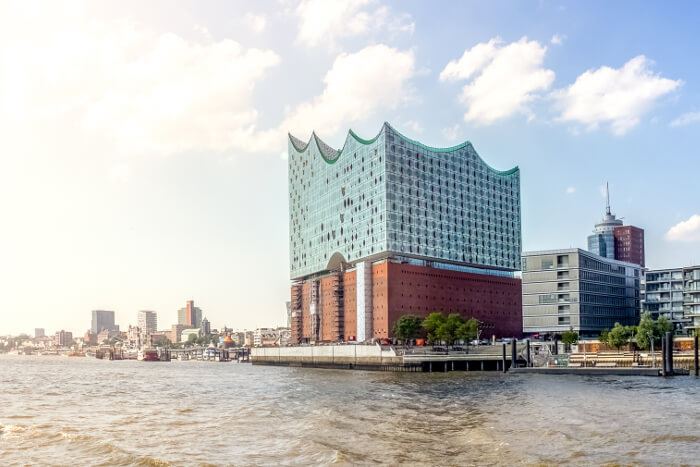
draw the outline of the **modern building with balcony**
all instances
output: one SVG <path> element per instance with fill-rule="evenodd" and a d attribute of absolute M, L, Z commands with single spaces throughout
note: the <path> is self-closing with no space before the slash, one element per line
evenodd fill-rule
<path fill-rule="evenodd" d="M 683 305 L 684 317 L 688 320 L 687 329 L 696 336 L 700 327 L 700 265 L 696 266 L 688 267 L 683 268 L 683 280 L 684 284 L 683 297 Z"/>
<path fill-rule="evenodd" d="M 617 321 L 623 325 L 637 325 L 640 313 L 640 281 L 643 270 L 639 265 L 602 257 L 578 248 L 556 250 L 525 252 L 522 259 L 523 303 L 523 332 L 527 334 L 542 333 L 561 333 L 572 328 L 583 335 L 597 335 L 604 329 L 611 329 Z"/>
<path fill-rule="evenodd" d="M 289 231 L 292 342 L 364 341 L 392 337 L 393 322 L 406 313 L 423 317 L 436 311 L 473 317 L 484 323 L 483 336 L 517 336 L 522 334 L 521 281 L 514 275 L 520 268 L 521 246 L 520 174 L 518 167 L 504 171 L 495 170 L 483 161 L 469 142 L 447 148 L 435 148 L 407 138 L 386 123 L 374 138 L 365 141 L 350 130 L 342 149 L 333 149 L 313 134 L 307 143 L 288 135 Z"/>
<path fill-rule="evenodd" d="M 673 323 L 676 333 L 685 334 L 685 328 L 691 320 L 684 316 L 683 302 L 684 300 L 683 268 L 671 268 L 665 269 L 647 270 L 643 286 L 644 290 L 642 305 L 643 312 L 649 311 L 656 321 L 661 315 Z"/>

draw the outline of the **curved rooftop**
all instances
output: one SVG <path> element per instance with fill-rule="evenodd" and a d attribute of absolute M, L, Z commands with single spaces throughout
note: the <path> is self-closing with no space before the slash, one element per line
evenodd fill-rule
<path fill-rule="evenodd" d="M 449 147 L 432 147 L 407 137 L 391 126 L 388 122 L 384 122 L 382 127 L 375 137 L 368 139 L 360 138 L 351 128 L 348 132 L 343 148 L 336 150 L 322 140 L 313 132 L 307 143 L 289 133 L 288 136 L 292 146 L 298 153 L 304 153 L 313 141 L 326 163 L 332 164 L 338 161 L 347 145 L 350 138 L 359 143 L 365 145 L 373 144 L 382 134 L 387 127 L 392 130 L 395 134 L 406 142 L 416 145 L 428 151 L 441 153 L 454 151 L 469 147 L 472 149 L 482 163 L 493 173 L 499 175 L 509 175 L 519 171 L 518 165 L 508 170 L 502 171 L 496 169 L 487 164 L 476 151 L 471 143 L 467 141 L 457 145 Z"/>

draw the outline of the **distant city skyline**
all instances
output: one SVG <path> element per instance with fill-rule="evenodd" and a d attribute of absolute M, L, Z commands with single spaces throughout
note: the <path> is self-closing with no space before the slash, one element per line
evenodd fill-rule
<path fill-rule="evenodd" d="M 115 322 L 124 330 L 140 310 L 156 311 L 160 328 L 169 330 L 185 300 L 194 298 L 214 327 L 252 328 L 285 324 L 289 288 L 287 131 L 306 142 L 313 131 L 333 148 L 342 148 L 348 127 L 370 139 L 385 120 L 408 137 L 435 147 L 454 146 L 466 140 L 498 171 L 518 165 L 521 171 L 523 251 L 587 246 L 587 237 L 605 209 L 605 183 L 610 182 L 611 203 L 618 218 L 645 231 L 646 267 L 656 269 L 700 264 L 700 211 L 694 189 L 700 168 L 697 139 L 700 127 L 700 66 L 692 60 L 700 44 L 695 24 L 700 8 L 696 2 L 666 4 L 623 1 L 605 4 L 552 2 L 446 3 L 438 7 L 426 2 L 327 2 L 307 0 L 299 2 L 266 3 L 177 1 L 168 4 L 132 2 L 3 2 L 0 6 L 0 46 L 3 58 L 0 98 L 0 207 L 5 227 L 0 233 L 0 275 L 5 303 L 14 312 L 0 324 L 0 334 L 31 333 L 40 326 L 50 335 L 62 329 L 82 334 L 89 326 L 91 309 L 115 310 Z"/>

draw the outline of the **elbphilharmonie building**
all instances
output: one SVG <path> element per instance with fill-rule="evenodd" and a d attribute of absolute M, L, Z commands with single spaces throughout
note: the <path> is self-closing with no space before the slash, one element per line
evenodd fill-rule
<path fill-rule="evenodd" d="M 446 148 L 433 148 L 405 137 L 386 122 L 374 139 L 363 139 L 350 130 L 341 150 L 334 149 L 313 134 L 307 143 L 289 134 L 289 232 L 292 321 L 292 337 L 294 342 L 351 341 L 390 338 L 393 324 L 403 314 L 424 316 L 437 310 L 477 318 L 484 324 L 484 336 L 514 336 L 522 333 L 521 286 L 514 272 L 520 270 L 521 243 L 520 173 L 518 167 L 504 171 L 495 170 L 482 160 L 469 142 Z"/>

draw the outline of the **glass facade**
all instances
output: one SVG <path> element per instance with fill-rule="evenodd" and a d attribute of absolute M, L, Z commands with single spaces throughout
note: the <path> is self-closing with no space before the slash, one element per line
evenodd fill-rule
<path fill-rule="evenodd" d="M 614 238 L 613 232 L 597 233 L 593 234 L 588 237 L 588 251 L 605 258 L 615 259 Z"/>
<path fill-rule="evenodd" d="M 370 140 L 361 139 L 350 130 L 342 150 L 334 150 L 313 135 L 308 144 L 289 135 L 290 271 L 292 279 L 323 272 L 339 262 L 355 263 L 368 258 L 395 255 L 454 264 L 510 271 L 521 269 L 520 173 L 518 168 L 501 172 L 488 166 L 468 142 L 449 148 L 432 148 L 407 138 L 385 123 L 377 136 Z"/>

